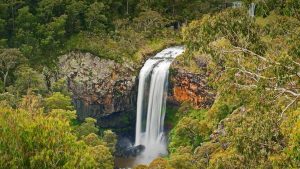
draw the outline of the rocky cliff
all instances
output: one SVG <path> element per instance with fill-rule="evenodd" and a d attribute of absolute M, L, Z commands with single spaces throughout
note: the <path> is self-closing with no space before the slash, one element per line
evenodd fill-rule
<path fill-rule="evenodd" d="M 191 103 L 196 108 L 208 108 L 213 104 L 214 98 L 215 95 L 207 85 L 207 78 L 206 74 L 197 74 L 178 69 L 174 69 L 174 73 L 172 73 L 170 77 L 171 85 L 171 94 L 170 99 L 177 102 L 183 102 L 187 101 Z"/>
<path fill-rule="evenodd" d="M 61 57 L 59 61 L 60 70 L 61 74 L 67 78 L 68 86 L 69 89 L 72 93 L 79 120 L 83 120 L 87 117 L 92 117 L 97 119 L 99 124 L 103 127 L 110 127 L 108 128 L 116 127 L 121 128 L 125 125 L 124 121 L 132 120 L 134 121 L 136 97 L 137 93 L 136 88 L 136 73 L 131 63 L 121 64 L 114 61 L 100 58 L 89 53 L 72 52 Z M 107 120 L 103 120 L 109 117 L 114 124 L 108 124 Z M 127 116 L 110 116 L 112 113 L 125 115 Z"/>
<path fill-rule="evenodd" d="M 134 131 L 135 123 L 135 115 L 138 81 L 138 75 L 139 71 L 143 65 L 143 62 L 139 63 L 125 63 L 121 64 L 114 61 L 100 58 L 89 53 L 76 52 L 72 52 L 61 57 L 60 58 L 59 63 L 61 75 L 67 78 L 68 86 L 73 95 L 73 99 L 77 110 L 78 119 L 83 120 L 87 117 L 92 117 L 97 119 L 99 125 L 104 128 L 110 128 L 121 131 L 119 133 L 130 130 Z M 207 81 L 208 73 L 204 71 L 204 73 L 197 73 L 189 71 L 179 66 L 181 62 L 177 61 L 171 66 L 169 92 L 169 103 L 173 103 L 180 104 L 181 102 L 188 101 L 192 103 L 197 108 L 205 108 L 210 107 L 214 100 L 214 94 L 208 86 Z M 205 68 L 205 64 L 200 64 L 199 67 Z"/>
<path fill-rule="evenodd" d="M 169 91 L 170 95 L 169 98 L 169 102 L 176 103 L 186 102 L 190 102 L 195 108 L 209 108 L 213 103 L 215 99 L 215 94 L 211 87 L 209 87 L 208 82 L 209 73 L 206 69 L 207 65 L 204 60 L 197 60 L 196 65 L 193 65 L 202 71 L 191 71 L 187 66 L 183 66 L 183 62 L 179 55 L 179 59 L 174 62 L 171 68 L 170 72 L 170 87 Z"/>

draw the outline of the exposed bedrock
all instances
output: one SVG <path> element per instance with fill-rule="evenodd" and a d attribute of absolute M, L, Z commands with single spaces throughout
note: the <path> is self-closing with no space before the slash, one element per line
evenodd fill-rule
<path fill-rule="evenodd" d="M 128 123 L 135 120 L 135 108 L 137 91 L 135 88 L 137 79 L 135 70 L 130 63 L 119 64 L 114 61 L 100 58 L 89 53 L 72 52 L 61 57 L 59 61 L 60 70 L 61 74 L 67 78 L 68 86 L 69 89 L 72 93 L 79 120 L 83 120 L 87 117 L 92 117 L 97 119 L 100 126 L 104 128 L 116 128 L 120 129 L 128 126 Z"/>
<path fill-rule="evenodd" d="M 215 99 L 215 93 L 210 86 L 209 88 L 208 82 L 209 72 L 206 71 L 206 64 L 202 61 L 197 61 L 197 68 L 202 70 L 196 73 L 188 70 L 184 67 L 178 66 L 183 63 L 179 61 L 175 61 L 171 68 L 170 72 L 169 99 L 169 103 L 177 104 L 184 102 L 190 102 L 194 108 L 210 108 L 213 103 Z"/>
<path fill-rule="evenodd" d="M 143 65 L 143 63 L 125 63 L 121 64 L 111 60 L 106 59 L 102 59 L 89 53 L 75 52 L 69 52 L 71 53 L 61 56 L 59 62 L 61 76 L 66 77 L 67 79 L 69 89 L 72 93 L 75 106 L 77 110 L 78 119 L 83 120 L 87 117 L 91 117 L 96 118 L 100 127 L 113 129 L 120 134 L 128 135 L 129 133 L 134 134 L 136 110 L 136 105 L 138 81 L 138 75 L 139 71 Z M 169 92 L 168 103 L 174 103 L 175 105 L 185 101 L 189 101 L 197 108 L 205 108 L 210 107 L 214 100 L 214 94 L 207 85 L 208 73 L 193 73 L 172 65 L 169 80 Z"/>

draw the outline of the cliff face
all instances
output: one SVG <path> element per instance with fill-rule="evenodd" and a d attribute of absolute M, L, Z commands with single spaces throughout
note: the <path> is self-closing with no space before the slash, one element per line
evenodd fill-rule
<path fill-rule="evenodd" d="M 123 133 L 134 132 L 136 111 L 136 104 L 138 81 L 138 74 L 143 64 L 141 63 L 136 64 L 130 63 L 121 64 L 113 61 L 112 60 L 102 59 L 89 53 L 73 52 L 60 57 L 59 64 L 61 76 L 67 77 L 68 87 L 73 94 L 73 100 L 77 111 L 78 119 L 83 120 L 87 117 L 91 117 L 96 118 L 100 127 L 114 129 Z M 192 103 L 195 108 L 207 108 L 211 106 L 214 100 L 214 94 L 207 84 L 208 73 L 194 73 L 184 69 L 176 63 L 171 66 L 169 81 L 170 81 L 168 103 L 173 103 L 180 104 L 181 102 L 188 101 Z M 199 67 L 205 67 L 205 65 L 199 65 Z"/>
<path fill-rule="evenodd" d="M 209 87 L 208 82 L 209 73 L 206 69 L 206 65 L 205 61 L 201 60 L 196 60 L 195 65 L 200 71 L 197 72 L 189 70 L 184 66 L 182 66 L 183 62 L 176 60 L 172 66 L 170 72 L 170 85 L 169 94 L 170 92 L 169 101 L 176 103 L 189 102 L 196 108 L 210 108 L 213 103 L 215 99 L 215 94 L 213 90 Z M 182 56 L 179 56 L 179 60 L 180 58 Z"/>
<path fill-rule="evenodd" d="M 103 59 L 88 53 L 72 52 L 61 57 L 59 61 L 60 71 L 62 76 L 67 77 L 68 85 L 69 90 L 73 93 L 73 97 L 79 120 L 83 120 L 87 117 L 92 117 L 97 119 L 99 124 L 104 127 L 111 127 L 110 124 L 105 123 L 100 123 L 105 121 L 104 119 L 113 113 L 126 112 L 127 116 L 134 117 L 134 112 L 135 108 L 137 91 L 135 90 L 137 80 L 135 71 L 130 64 L 120 64 L 110 60 Z M 120 121 L 120 119 L 115 119 L 115 121 Z M 119 124 L 122 128 L 122 123 Z M 132 116 L 131 114 L 127 112 L 132 112 Z M 128 119 L 124 120 L 128 122 Z M 111 125 L 115 126 L 115 124 L 111 124 Z"/>
<path fill-rule="evenodd" d="M 210 88 L 207 85 L 207 75 L 205 74 L 197 74 L 180 70 L 181 69 L 178 70 L 178 69 L 173 72 L 170 77 L 171 85 L 171 94 L 170 99 L 174 100 L 177 102 L 183 102 L 187 101 L 191 103 L 196 108 L 208 108 L 213 104 L 214 98 L 214 93 L 212 93 Z"/>

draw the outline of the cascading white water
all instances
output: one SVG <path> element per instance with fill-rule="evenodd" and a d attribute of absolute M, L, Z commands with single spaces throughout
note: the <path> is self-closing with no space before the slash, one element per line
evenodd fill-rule
<path fill-rule="evenodd" d="M 155 64 L 156 64 L 160 61 L 158 60 L 154 60 L 150 59 L 148 60 L 147 60 L 144 66 L 141 70 L 139 76 L 138 96 L 137 107 L 136 133 L 135 141 L 135 145 L 140 145 L 142 140 L 142 117 L 143 107 L 145 107 L 145 103 L 144 103 L 146 99 L 144 99 L 145 91 L 145 84 L 147 79 Z"/>
<path fill-rule="evenodd" d="M 182 47 L 171 47 L 162 51 L 152 58 L 147 60 L 140 72 L 139 79 L 137 109 L 136 132 L 135 145 L 145 145 L 145 150 L 138 159 L 137 157 L 138 163 L 142 163 L 146 164 L 150 162 L 155 158 L 161 155 L 167 154 L 166 141 L 164 134 L 164 123 L 166 104 L 167 93 L 168 79 L 169 68 L 174 58 L 183 53 L 185 49 Z"/>

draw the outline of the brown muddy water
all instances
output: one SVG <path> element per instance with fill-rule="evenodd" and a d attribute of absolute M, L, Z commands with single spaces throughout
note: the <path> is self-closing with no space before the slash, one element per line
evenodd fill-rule
<path fill-rule="evenodd" d="M 121 157 L 115 157 L 114 164 L 115 162 L 115 169 L 131 169 L 137 165 L 139 164 L 136 164 L 136 158 L 134 157 L 127 157 L 129 158 Z"/>

